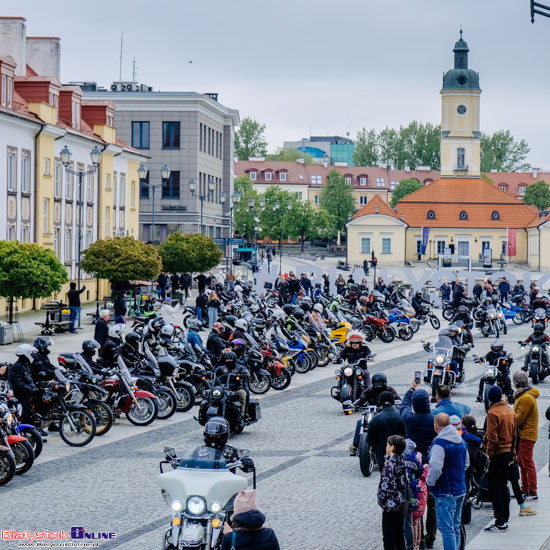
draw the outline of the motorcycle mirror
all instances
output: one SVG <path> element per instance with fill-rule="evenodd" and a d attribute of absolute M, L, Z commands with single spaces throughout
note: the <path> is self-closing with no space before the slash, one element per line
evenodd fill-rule
<path fill-rule="evenodd" d="M 167 459 L 171 459 L 176 458 L 176 451 L 174 447 L 170 447 L 166 446 L 168 447 L 164 447 L 164 453 Z"/>

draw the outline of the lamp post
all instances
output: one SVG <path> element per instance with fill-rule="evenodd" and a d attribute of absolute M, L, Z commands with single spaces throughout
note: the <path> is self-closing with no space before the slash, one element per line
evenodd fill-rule
<path fill-rule="evenodd" d="M 272 205 L 272 209 L 274 213 L 279 209 L 280 205 L 279 201 L 277 201 Z M 268 250 L 269 248 L 270 241 L 269 232 L 269 223 L 267 228 L 268 246 Z M 268 261 L 268 273 L 270 273 L 270 269 L 271 261 Z"/>
<path fill-rule="evenodd" d="M 91 161 L 92 159 L 93 169 L 87 171 L 75 170 L 71 169 L 69 166 L 72 154 L 66 145 L 65 145 L 60 154 L 61 159 L 67 173 L 78 176 L 79 180 L 79 193 L 78 210 L 79 214 L 78 225 L 78 260 L 77 283 L 77 287 L 80 292 L 81 274 L 81 261 L 82 239 L 82 185 L 84 176 L 87 176 L 95 173 L 99 167 L 101 156 L 101 152 L 97 146 L 94 147 L 90 153 Z M 78 317 L 78 329 L 81 329 L 81 319 L 80 310 L 79 308 Z"/>
<path fill-rule="evenodd" d="M 210 196 L 210 194 L 214 192 L 216 186 L 214 178 L 211 176 L 208 181 L 208 187 L 206 196 L 201 193 L 199 197 L 200 203 L 200 234 L 203 234 L 203 204 L 205 199 Z M 197 184 L 193 177 L 188 184 L 193 197 L 196 190 Z"/>
<path fill-rule="evenodd" d="M 152 192 L 152 229 L 151 242 L 155 242 L 156 225 L 155 224 L 155 192 L 157 188 L 162 187 L 165 181 L 169 179 L 171 172 L 169 166 L 165 164 L 161 169 L 161 183 L 156 184 L 152 184 L 144 181 L 147 177 L 148 170 L 146 168 L 142 163 L 138 170 L 138 175 L 140 183 L 140 194 L 141 192 L 141 186 L 144 185 L 149 188 Z"/>
<path fill-rule="evenodd" d="M 279 242 L 279 254 L 280 258 L 279 275 L 280 276 L 282 272 L 282 248 L 283 230 L 283 226 L 285 215 L 284 211 L 281 211 L 281 219 L 280 217 L 281 228 Z M 273 206 L 273 211 L 278 211 L 280 208 L 280 202 L 276 201 Z M 287 211 L 290 211 L 292 208 L 292 202 L 288 200 L 287 207 Z"/>
<path fill-rule="evenodd" d="M 229 264 L 227 269 L 228 273 L 232 271 L 233 251 L 231 240 L 233 237 L 233 212 L 235 208 L 239 211 L 239 204 L 241 197 L 240 192 L 234 191 L 231 197 L 232 201 L 232 205 L 229 210 L 230 226 L 230 230 L 229 234 L 228 239 L 229 254 L 227 256 Z M 226 199 L 225 193 L 221 193 L 220 198 L 220 202 L 224 203 Z"/>

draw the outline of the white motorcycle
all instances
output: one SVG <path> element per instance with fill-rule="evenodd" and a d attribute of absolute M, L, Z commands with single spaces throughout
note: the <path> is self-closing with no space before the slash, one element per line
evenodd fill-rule
<path fill-rule="evenodd" d="M 248 485 L 247 479 L 231 472 L 237 468 L 253 473 L 253 487 L 256 488 L 256 476 L 254 467 L 242 463 L 247 451 L 239 451 L 240 459 L 228 464 L 222 452 L 206 446 L 197 448 L 181 457 L 177 457 L 174 449 L 168 446 L 164 450 L 166 460 L 160 462 L 161 473 L 157 480 L 164 500 L 171 507 L 172 513 L 171 527 L 165 532 L 162 550 L 192 549 L 203 550 L 220 550 L 222 542 L 224 522 L 236 496 L 240 490 L 245 490 Z M 163 464 L 169 464 L 173 469 L 167 472 L 163 471 Z"/>

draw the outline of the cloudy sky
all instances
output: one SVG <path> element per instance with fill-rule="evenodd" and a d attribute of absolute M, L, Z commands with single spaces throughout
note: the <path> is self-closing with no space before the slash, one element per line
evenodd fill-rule
<path fill-rule="evenodd" d="M 356 134 L 359 129 L 393 127 L 415 120 L 439 122 L 441 73 L 453 66 L 452 49 L 461 24 L 470 49 L 470 67 L 479 71 L 482 91 L 482 131 L 510 129 L 517 138 L 526 138 L 531 148 L 530 163 L 550 170 L 549 130 L 550 112 L 550 19 L 538 16 L 534 25 L 530 23 L 529 0 L 252 0 L 154 0 L 96 0 L 87 3 L 80 0 L 19 0 L 1 14 L 27 17 L 27 35 L 53 35 L 62 37 L 62 80 L 94 80 L 105 86 L 118 79 L 121 30 L 124 35 L 122 80 L 131 80 L 133 57 L 137 65 L 137 80 L 160 90 L 188 90 L 220 93 L 220 102 L 264 123 L 271 151 L 285 140 L 296 140 L 309 135 Z"/>

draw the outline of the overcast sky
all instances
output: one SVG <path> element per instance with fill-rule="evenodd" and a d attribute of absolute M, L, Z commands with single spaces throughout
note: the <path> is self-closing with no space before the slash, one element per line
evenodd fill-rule
<path fill-rule="evenodd" d="M 137 65 L 137 80 L 160 90 L 219 92 L 220 102 L 264 123 L 271 151 L 285 140 L 296 140 L 309 135 L 345 135 L 349 129 L 353 138 L 361 127 L 380 129 L 405 125 L 414 119 L 439 123 L 442 73 L 453 66 L 452 50 L 461 24 L 470 50 L 470 67 L 480 72 L 482 131 L 510 129 L 516 138 L 526 138 L 531 148 L 530 163 L 550 170 L 549 130 L 550 114 L 550 20 L 538 15 L 534 25 L 530 23 L 529 0 L 238 0 L 95 0 L 91 3 L 80 0 L 20 0 L 1 14 L 27 17 L 27 35 L 54 35 L 62 38 L 62 80 L 94 80 L 105 86 L 118 79 L 121 30 L 124 35 L 122 80 L 131 80 L 133 57 Z"/>

